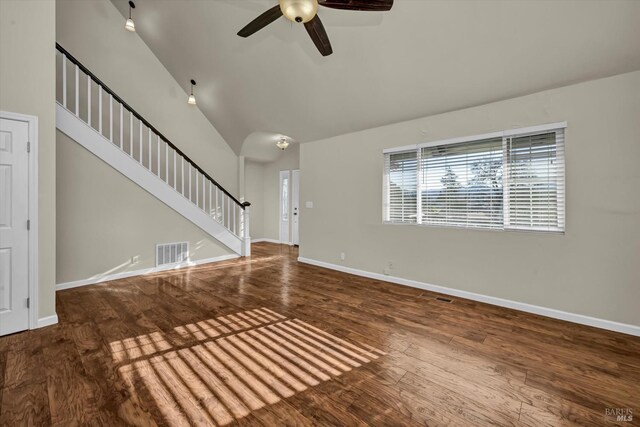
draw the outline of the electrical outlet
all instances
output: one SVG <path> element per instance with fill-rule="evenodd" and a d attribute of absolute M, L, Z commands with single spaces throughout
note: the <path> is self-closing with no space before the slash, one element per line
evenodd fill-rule
<path fill-rule="evenodd" d="M 140 256 L 136 255 L 131 258 L 131 264 L 134 264 L 139 262 L 139 257 Z"/>
<path fill-rule="evenodd" d="M 386 275 L 391 275 L 393 268 L 393 264 L 392 262 L 388 262 L 386 267 L 384 268 L 383 273 Z"/>
<path fill-rule="evenodd" d="M 340 259 L 344 261 L 346 258 L 346 254 L 343 252 L 341 252 L 340 255 Z"/>

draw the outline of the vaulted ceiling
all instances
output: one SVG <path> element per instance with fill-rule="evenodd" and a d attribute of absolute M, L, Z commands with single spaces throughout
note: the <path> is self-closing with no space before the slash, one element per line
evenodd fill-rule
<path fill-rule="evenodd" d="M 178 82 L 188 91 L 191 77 L 197 81 L 196 93 L 199 107 L 237 154 L 248 135 L 286 134 L 301 143 L 396 122 L 482 104 L 577 82 L 640 69 L 640 0 L 574 1 L 396 0 L 392 11 L 383 13 L 344 11 L 320 8 L 319 13 L 333 46 L 333 56 L 321 57 L 303 27 L 282 18 L 247 39 L 237 37 L 237 31 L 258 15 L 277 4 L 277 0 L 137 0 L 134 16 L 138 33 Z M 125 16 L 128 12 L 126 0 L 111 0 Z"/>

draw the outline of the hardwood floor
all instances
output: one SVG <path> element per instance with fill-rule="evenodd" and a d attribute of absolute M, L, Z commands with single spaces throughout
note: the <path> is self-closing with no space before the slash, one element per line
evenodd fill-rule
<path fill-rule="evenodd" d="M 470 426 L 493 425 L 640 425 L 640 339 L 457 298 L 451 304 L 435 300 L 436 294 L 297 263 L 297 249 L 262 242 L 254 245 L 251 259 L 242 259 L 57 292 L 58 325 L 0 338 L 0 424 L 13 426 L 76 425 L 362 425 L 385 426 L 440 425 Z M 606 411 L 633 410 L 631 422 L 618 421 Z"/>

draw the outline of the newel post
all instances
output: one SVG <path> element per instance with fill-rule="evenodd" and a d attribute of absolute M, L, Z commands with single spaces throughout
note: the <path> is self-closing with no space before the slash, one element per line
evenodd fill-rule
<path fill-rule="evenodd" d="M 242 239 L 243 237 L 242 250 L 242 256 L 251 256 L 251 249 L 250 226 L 250 209 L 251 203 L 246 201 L 241 204 L 244 206 L 243 215 L 243 234 Z"/>

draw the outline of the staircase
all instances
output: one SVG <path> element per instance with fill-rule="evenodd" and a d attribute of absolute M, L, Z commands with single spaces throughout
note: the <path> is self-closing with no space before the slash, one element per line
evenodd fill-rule
<path fill-rule="evenodd" d="M 56 43 L 57 53 L 61 58 L 57 63 L 58 88 L 56 111 L 56 125 L 58 129 L 197 226 L 236 253 L 243 256 L 250 256 L 249 213 L 249 202 L 241 203 L 101 81 L 60 45 Z"/>

